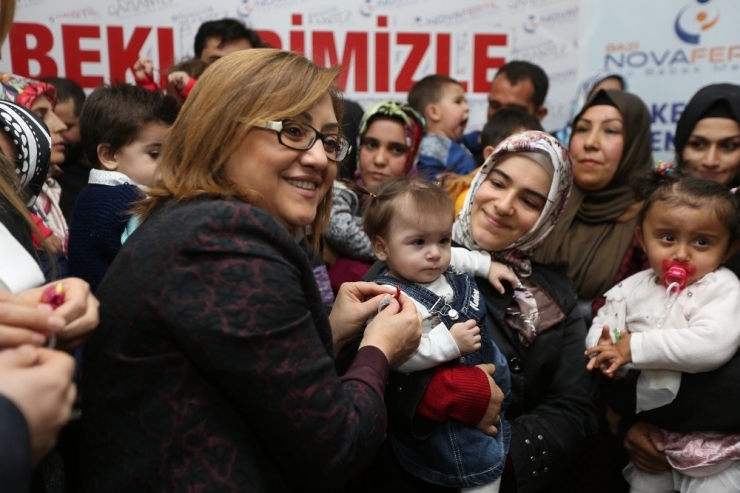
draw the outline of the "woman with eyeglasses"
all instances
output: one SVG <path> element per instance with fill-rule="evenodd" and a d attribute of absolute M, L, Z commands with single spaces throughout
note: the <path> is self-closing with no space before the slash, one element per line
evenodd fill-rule
<path fill-rule="evenodd" d="M 378 314 L 379 304 L 392 291 L 371 283 L 347 283 L 327 317 L 300 238 L 319 238 L 330 211 L 329 189 L 351 145 L 339 132 L 342 102 L 335 84 L 340 69 L 322 68 L 294 53 L 265 49 L 241 51 L 220 59 L 203 73 L 164 142 L 158 170 L 162 179 L 138 207 L 143 223 L 123 246 L 97 292 L 102 304 L 99 334 L 88 343 L 84 387 L 86 409 L 83 417 L 86 491 L 297 491 L 338 489 L 373 458 L 385 435 L 386 416 L 384 396 L 389 364 L 410 355 L 420 341 L 420 321 L 412 302 L 394 300 Z M 365 330 L 363 341 L 350 369 L 340 379 L 334 368 L 334 352 L 355 336 L 370 315 L 377 315 Z"/>

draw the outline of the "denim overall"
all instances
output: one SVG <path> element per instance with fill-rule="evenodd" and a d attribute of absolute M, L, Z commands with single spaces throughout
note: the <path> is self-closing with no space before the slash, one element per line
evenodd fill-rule
<path fill-rule="evenodd" d="M 477 486 L 491 483 L 500 477 L 503 471 L 511 437 L 511 428 L 508 421 L 504 420 L 503 413 L 511 399 L 510 375 L 506 360 L 494 343 L 484 324 L 485 304 L 481 298 L 474 279 L 471 274 L 455 272 L 450 267 L 443 273 L 453 290 L 453 298 L 448 304 L 444 298 L 421 286 L 382 275 L 374 279 L 377 284 L 400 286 L 403 293 L 417 301 L 449 328 L 457 323 L 475 319 L 481 328 L 481 349 L 460 358 L 458 363 L 472 366 L 482 363 L 493 363 L 496 368 L 494 380 L 506 397 L 502 408 L 501 419 L 496 437 L 491 437 L 475 428 L 454 420 L 438 423 L 426 438 L 401 437 L 391 432 L 391 442 L 395 453 L 400 462 L 409 472 L 426 481 L 443 486 L 456 488 Z"/>

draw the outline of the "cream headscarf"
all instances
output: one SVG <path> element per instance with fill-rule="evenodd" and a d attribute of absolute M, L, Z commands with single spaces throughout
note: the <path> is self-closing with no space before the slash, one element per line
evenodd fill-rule
<path fill-rule="evenodd" d="M 576 186 L 563 219 L 547 240 L 533 255 L 536 260 L 543 263 L 567 263 L 568 273 L 580 298 L 590 300 L 600 296 L 613 286 L 619 267 L 633 239 L 639 205 L 629 184 L 630 176 L 650 168 L 652 164 L 652 152 L 650 138 L 650 113 L 646 105 L 639 97 L 623 91 L 601 90 L 589 100 L 579 117 L 592 106 L 612 103 L 621 113 L 624 123 L 624 145 L 622 155 L 615 174 L 609 184 L 599 191 L 587 192 Z"/>
<path fill-rule="evenodd" d="M 471 214 L 473 199 L 478 189 L 487 178 L 491 170 L 497 166 L 501 159 L 514 153 L 522 154 L 539 163 L 553 176 L 546 203 L 539 218 L 534 225 L 517 240 L 499 252 L 488 252 L 497 260 L 510 266 L 518 276 L 527 277 L 531 272 L 531 265 L 529 259 L 529 252 L 544 240 L 563 214 L 573 182 L 572 165 L 568 150 L 554 137 L 547 133 L 539 131 L 529 131 L 513 135 L 501 142 L 483 165 L 473 181 L 465 199 L 465 204 L 453 227 L 453 237 L 454 241 L 471 250 L 484 250 L 476 244 L 471 231 Z M 551 166 L 543 165 L 542 158 L 548 161 Z"/>

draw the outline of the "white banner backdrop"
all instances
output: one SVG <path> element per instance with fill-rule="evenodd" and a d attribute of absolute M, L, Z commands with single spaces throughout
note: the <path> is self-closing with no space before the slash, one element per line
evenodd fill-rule
<path fill-rule="evenodd" d="M 192 55 L 193 36 L 202 22 L 225 17 L 240 18 L 274 47 L 304 52 L 319 63 L 344 66 L 341 83 L 349 96 L 365 107 L 382 98 L 404 99 L 413 82 L 430 73 L 444 73 L 462 81 L 471 106 L 470 131 L 484 124 L 490 82 L 498 67 L 510 59 L 524 59 L 541 65 L 549 75 L 548 116 L 543 125 L 550 130 L 566 123 L 578 82 L 597 68 L 606 67 L 625 74 L 631 90 L 641 96 L 653 110 L 654 149 L 659 155 L 672 147 L 672 129 L 687 99 L 701 86 L 714 82 L 740 82 L 740 4 L 737 0 L 457 0 L 239 0 L 29 0 L 18 0 L 15 25 L 1 53 L 0 71 L 33 77 L 55 75 L 70 77 L 88 89 L 114 80 L 133 80 L 130 68 L 140 55 L 151 56 L 162 71 L 181 58 Z"/>
<path fill-rule="evenodd" d="M 651 109 L 653 150 L 656 158 L 673 159 L 673 137 L 676 123 L 686 103 L 698 89 L 710 83 L 725 82 L 740 84 L 740 3 L 736 0 L 665 0 L 631 1 L 602 1 L 584 2 L 583 16 L 592 21 L 582 26 L 582 37 L 588 44 L 582 46 L 582 70 L 604 67 L 621 72 L 629 80 L 629 90 L 642 97 Z"/>

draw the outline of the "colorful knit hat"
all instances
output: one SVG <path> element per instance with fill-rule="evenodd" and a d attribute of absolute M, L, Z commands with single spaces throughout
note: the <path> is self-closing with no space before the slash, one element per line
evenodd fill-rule
<path fill-rule="evenodd" d="M 16 103 L 30 110 L 34 102 L 39 96 L 43 95 L 47 96 L 52 106 L 55 107 L 57 98 L 55 87 L 51 84 L 11 74 L 0 74 L 0 99 L 11 101 Z"/>
<path fill-rule="evenodd" d="M 388 100 L 379 102 L 370 107 L 364 114 L 359 124 L 358 143 L 358 149 L 367 130 L 372 120 L 378 117 L 384 117 L 393 119 L 398 121 L 403 125 L 406 141 L 406 174 L 414 174 L 416 169 L 416 165 L 419 159 L 419 148 L 425 129 L 425 120 L 419 113 L 406 103 L 398 102 Z M 357 163 L 359 168 L 360 152 L 357 155 Z"/>

